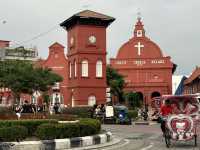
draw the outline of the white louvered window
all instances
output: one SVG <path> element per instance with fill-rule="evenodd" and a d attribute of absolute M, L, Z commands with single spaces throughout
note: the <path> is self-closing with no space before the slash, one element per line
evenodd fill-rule
<path fill-rule="evenodd" d="M 81 67 L 82 71 L 82 77 L 88 77 L 88 61 L 87 60 L 83 60 L 81 63 L 82 69 Z"/>
<path fill-rule="evenodd" d="M 101 60 L 98 60 L 96 64 L 96 77 L 102 77 L 103 75 L 103 71 L 102 73 L 103 68 L 103 64 Z"/>

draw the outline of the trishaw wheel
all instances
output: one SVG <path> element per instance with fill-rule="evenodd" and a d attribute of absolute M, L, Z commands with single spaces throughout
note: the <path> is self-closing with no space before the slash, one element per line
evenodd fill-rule
<path fill-rule="evenodd" d="M 196 148 L 197 145 L 197 135 L 194 135 L 194 144 Z"/>
<path fill-rule="evenodd" d="M 165 139 L 166 147 L 169 148 L 171 144 L 171 140 L 169 131 L 167 131 L 169 130 L 165 131 Z"/>

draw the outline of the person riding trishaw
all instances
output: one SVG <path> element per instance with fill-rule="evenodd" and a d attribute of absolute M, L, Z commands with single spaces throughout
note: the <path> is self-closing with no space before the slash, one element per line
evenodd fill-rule
<path fill-rule="evenodd" d="M 164 134 L 165 130 L 165 121 L 166 123 L 165 118 L 170 114 L 172 114 L 172 107 L 170 103 L 170 100 L 166 100 L 164 104 L 160 106 L 162 107 L 160 109 L 161 119 L 160 117 L 161 121 L 160 119 L 161 123 L 161 129 Z"/>
<path fill-rule="evenodd" d="M 195 139 L 194 140 L 195 147 L 197 144 L 197 134 L 198 136 L 197 126 L 199 122 L 199 117 L 200 105 L 196 95 L 181 95 L 179 96 L 167 95 L 161 97 L 160 117 L 161 129 L 165 138 L 166 145 L 168 148 L 171 144 L 170 140 L 183 141 Z"/>

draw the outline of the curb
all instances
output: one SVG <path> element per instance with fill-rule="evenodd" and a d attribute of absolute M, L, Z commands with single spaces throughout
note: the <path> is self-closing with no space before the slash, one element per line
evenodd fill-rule
<path fill-rule="evenodd" d="M 113 140 L 113 136 L 111 132 L 107 132 L 105 133 L 92 136 L 80 137 L 68 139 L 57 139 L 51 140 L 33 141 L 14 142 L 4 142 L 0 143 L 0 150 L 40 150 L 60 150 L 74 148 L 78 148 L 92 146 L 98 144 L 104 144 Z"/>
<path fill-rule="evenodd" d="M 138 125 L 154 125 L 159 123 L 147 121 L 137 121 L 133 124 Z"/>

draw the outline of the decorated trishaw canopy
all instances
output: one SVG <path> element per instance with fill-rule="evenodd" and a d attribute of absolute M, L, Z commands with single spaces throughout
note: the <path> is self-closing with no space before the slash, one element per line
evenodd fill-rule
<path fill-rule="evenodd" d="M 199 103 L 198 98 L 197 100 L 198 95 L 194 94 L 190 94 L 192 95 L 175 95 L 177 96 L 171 95 L 163 95 L 161 98 L 162 101 L 168 100 L 171 102 L 169 103 L 176 102 L 182 102 L 180 101 L 184 102 Z"/>

